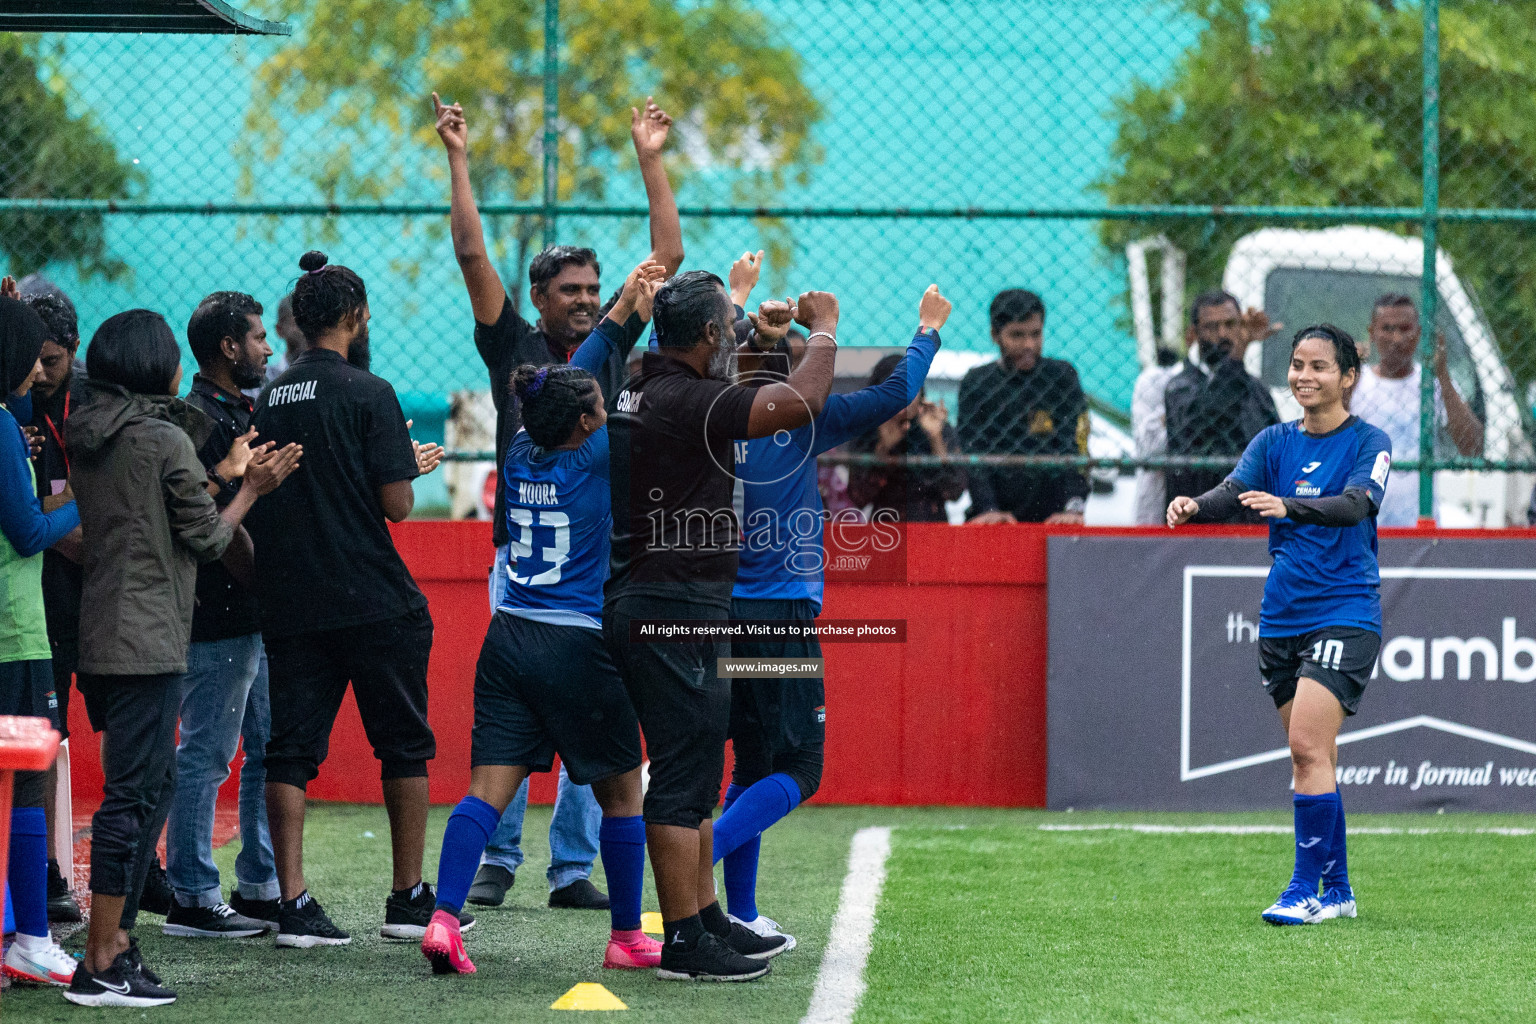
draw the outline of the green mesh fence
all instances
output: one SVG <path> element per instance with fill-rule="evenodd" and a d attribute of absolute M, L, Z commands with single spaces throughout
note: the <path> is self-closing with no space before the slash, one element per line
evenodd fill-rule
<path fill-rule="evenodd" d="M 957 468 L 973 515 L 988 503 L 1026 519 L 1085 492 L 1089 522 L 1135 522 L 1176 489 L 1231 466 L 1256 423 L 1297 413 L 1284 379 L 1292 332 L 1324 320 L 1351 331 L 1374 364 L 1357 398 L 1395 436 L 1398 469 L 1434 468 L 1431 510 L 1444 525 L 1524 525 L 1536 467 L 1530 416 L 1536 367 L 1536 1 L 1421 3 L 1386 0 L 1090 0 L 978 3 L 692 0 L 456 0 L 452 3 L 276 0 L 248 8 L 294 25 L 293 37 L 0 36 L 0 264 L 17 277 L 40 271 L 75 301 L 84 339 L 110 313 L 147 305 L 182 327 L 201 296 L 222 288 L 251 292 L 274 314 L 306 248 L 322 248 L 369 282 L 375 371 L 394 382 L 424 438 L 441 431 L 462 460 L 484 459 L 487 374 L 474 349 L 470 308 L 447 233 L 447 161 L 432 129 L 431 90 L 464 104 L 472 124 L 471 164 L 497 267 L 531 320 L 525 265 L 547 236 L 598 250 L 608 291 L 648 250 L 645 197 L 628 136 L 629 108 L 651 94 L 677 118 L 667 156 L 682 214 L 688 266 L 724 271 L 743 250 L 767 249 L 769 262 L 754 300 L 821 287 L 841 296 L 844 387 L 857 385 L 880 353 L 906 344 L 923 287 L 936 281 L 956 305 L 927 392 L 946 412 L 952 436 L 873 436 L 828 460 L 858 478 L 902 455 L 914 481 Z M 1026 388 L 1018 372 L 1000 373 L 988 306 L 1003 289 L 1029 289 L 1044 301 L 1043 354 L 1072 368 Z M 1221 287 L 1269 322 L 1206 306 L 1205 335 L 1189 328 L 1194 296 Z M 478 511 L 477 480 L 464 463 L 434 504 Z M 1434 331 L 1412 331 L 1427 301 L 1434 303 Z M 546 26 L 554 13 L 556 64 L 545 61 Z M 1388 293 L 1411 303 L 1372 312 Z"/>

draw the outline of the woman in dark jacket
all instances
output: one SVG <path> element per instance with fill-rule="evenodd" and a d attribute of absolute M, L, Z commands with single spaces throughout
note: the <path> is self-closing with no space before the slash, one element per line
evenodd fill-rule
<path fill-rule="evenodd" d="M 922 394 L 892 419 L 848 443 L 849 452 L 882 455 L 902 460 L 896 465 L 857 465 L 850 468 L 847 493 L 854 506 L 872 506 L 871 517 L 878 510 L 889 509 L 897 520 L 919 522 L 947 522 L 945 502 L 957 500 L 968 487 L 965 468 L 955 465 L 907 467 L 904 456 L 953 455 L 961 451 L 955 429 L 949 424 L 943 404 L 931 402 Z M 870 374 L 869 387 L 880 385 L 893 371 L 903 357 L 893 352 L 880 360 Z"/>
<path fill-rule="evenodd" d="M 269 493 L 297 466 L 297 445 L 251 463 L 236 498 L 220 513 L 209 492 L 208 477 L 195 453 L 212 428 L 206 415 L 175 398 L 181 376 L 179 345 L 163 317 L 148 310 L 133 310 L 108 318 L 97 331 L 87 351 L 87 400 L 71 417 L 65 430 L 83 533 L 84 561 L 79 670 L 80 687 L 93 727 L 105 733 L 102 748 L 105 781 L 102 805 L 93 817 L 91 864 L 92 911 L 85 961 L 76 971 L 65 998 L 80 1005 L 154 1006 L 172 1002 L 176 996 L 146 970 L 128 933 L 174 783 L 175 734 L 192 617 L 197 563 L 225 557 L 233 572 L 250 564 L 249 540 L 238 525 L 259 495 Z"/>

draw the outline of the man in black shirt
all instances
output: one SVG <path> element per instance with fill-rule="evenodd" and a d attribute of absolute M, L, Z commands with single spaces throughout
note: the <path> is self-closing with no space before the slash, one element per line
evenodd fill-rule
<path fill-rule="evenodd" d="M 367 345 L 368 304 L 362 279 L 345 267 L 327 265 L 323 253 L 305 253 L 293 300 L 294 318 L 310 346 L 265 392 L 252 420 L 262 439 L 275 445 L 303 444 L 304 464 L 261 515 L 247 521 L 255 549 L 255 583 L 269 663 L 272 723 L 266 759 L 268 812 L 282 898 L 278 913 L 278 946 L 345 945 L 351 938 L 332 923 L 305 887 L 302 852 L 305 788 L 325 758 L 331 728 L 350 681 L 369 741 L 382 765 L 384 797 L 390 817 L 394 881 L 381 934 L 388 938 L 420 940 L 436 901 L 421 875 L 428 798 L 427 763 L 435 754 L 435 741 L 427 719 L 427 662 L 433 634 L 426 602 L 392 543 L 387 523 L 406 519 L 414 503 L 412 479 L 438 465 L 441 448 L 413 445 L 396 393 L 387 382 L 348 363 L 348 354 Z"/>
<path fill-rule="evenodd" d="M 219 560 L 199 566 L 186 676 L 183 680 L 175 792 L 168 815 L 167 872 L 175 896 L 163 929 L 167 935 L 216 938 L 244 938 L 276 927 L 279 891 L 266 815 L 264 756 L 270 730 L 268 676 L 255 595 Z M 208 474 L 215 501 L 221 508 L 232 502 L 253 452 L 252 403 L 242 391 L 261 385 L 271 352 L 262 318 L 263 308 L 251 295 L 226 291 L 210 294 L 196 307 L 187 327 L 188 344 L 199 367 L 186 401 L 209 415 L 214 428 L 197 454 Z M 239 785 L 241 851 L 236 863 L 237 886 L 226 904 L 212 853 L 212 833 L 218 789 L 228 775 L 230 763 L 242 738 L 246 754 Z"/>
<path fill-rule="evenodd" d="M 553 245 L 536 255 L 528 267 L 532 301 L 540 317 L 536 326 L 523 319 L 487 254 L 480 217 L 475 205 L 467 158 L 468 136 L 463 109 L 457 104 L 444 105 L 433 94 L 437 130 L 447 152 L 451 182 L 451 234 L 475 319 L 475 345 L 487 368 L 497 419 L 495 438 L 496 467 L 492 539 L 497 550 L 492 570 L 493 581 L 501 580 L 506 569 L 508 536 L 503 465 L 507 449 L 521 424 L 510 391 L 511 372 L 524 363 L 539 366 L 566 363 L 600 319 L 599 263 L 592 249 Z M 608 900 L 588 882 L 598 847 L 599 810 L 589 787 L 572 787 L 562 766 L 551 828 L 550 906 L 606 909 Z M 648 97 L 644 110 L 632 109 L 632 139 L 649 203 L 652 252 L 649 258 L 664 265 L 668 277 L 676 272 L 684 258 L 680 221 L 662 157 L 672 119 Z M 481 905 L 500 905 L 522 858 L 519 844 L 526 789 L 508 807 L 487 848 L 468 900 Z M 615 395 L 626 376 L 626 359 L 646 329 L 646 317 L 637 312 L 623 322 L 621 343 L 595 375 L 605 397 Z"/>
<path fill-rule="evenodd" d="M 1188 338 L 1190 352 L 1181 369 L 1168 383 L 1164 395 L 1168 451 L 1170 455 L 1230 457 L 1232 464 L 1223 469 L 1170 468 L 1166 473 L 1166 495 L 1200 495 L 1220 484 L 1256 434 L 1279 421 L 1274 399 L 1263 382 L 1246 371 L 1243 360 L 1249 344 L 1273 334 L 1281 325 L 1271 326 L 1263 311 L 1251 310 L 1244 315 L 1235 297 L 1220 290 L 1200 294 L 1193 302 Z M 1243 519 L 1257 524 L 1264 521 L 1247 509 Z"/>
<path fill-rule="evenodd" d="M 997 294 L 990 307 L 991 336 L 1002 354 L 998 361 L 973 368 L 963 377 L 959 391 L 958 430 L 961 446 L 966 454 L 1032 455 L 1086 455 L 1089 424 L 1087 402 L 1075 368 L 1066 361 L 1042 356 L 1045 304 L 1034 292 L 1010 288 Z M 977 466 L 969 470 L 972 522 L 1036 522 L 1081 524 L 1089 488 L 1086 472 L 1070 467 L 1033 469 Z"/>
<path fill-rule="evenodd" d="M 735 353 L 734 308 L 719 277 L 699 270 L 677 276 L 659 291 L 654 304 L 659 351 L 645 353 L 638 371 L 612 401 L 609 422 L 613 524 L 610 577 L 604 591 L 603 630 L 640 719 L 652 768 L 644 806 L 647 837 L 664 923 L 663 950 L 658 976 L 665 979 L 749 980 L 767 973 L 765 959 L 785 949 L 785 936 L 762 937 L 727 919 L 714 896 L 711 817 L 719 796 L 731 698 L 730 682 L 717 676 L 717 658 L 730 656 L 728 639 L 657 643 L 640 640 L 635 630 L 646 620 L 728 621 L 738 562 L 739 526 L 733 506 L 735 453 L 732 442 L 799 428 L 818 415 L 832 385 L 838 302 L 827 292 L 800 296 L 797 319 L 810 329 L 805 357 L 786 381 L 751 389 L 731 384 Z M 758 316 L 786 324 L 792 311 L 785 303 L 765 303 Z"/>

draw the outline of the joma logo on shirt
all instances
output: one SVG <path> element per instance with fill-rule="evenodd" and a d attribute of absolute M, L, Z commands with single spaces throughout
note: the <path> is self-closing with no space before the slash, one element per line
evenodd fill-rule
<path fill-rule="evenodd" d="M 519 492 L 518 503 L 524 505 L 555 505 L 559 502 L 557 491 L 553 484 L 535 484 L 523 482 L 519 484 Z"/>
<path fill-rule="evenodd" d="M 630 413 L 637 412 L 640 406 L 643 393 L 633 393 L 626 390 L 621 392 L 617 397 L 615 404 L 616 411 Z"/>
<path fill-rule="evenodd" d="M 287 385 L 281 385 L 273 388 L 268 395 L 267 402 L 268 407 L 312 399 L 316 397 L 317 380 L 309 380 Z"/>

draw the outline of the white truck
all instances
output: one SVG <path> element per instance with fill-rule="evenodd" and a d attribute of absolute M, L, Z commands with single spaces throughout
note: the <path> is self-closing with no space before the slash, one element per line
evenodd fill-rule
<path fill-rule="evenodd" d="M 1249 346 L 1244 365 L 1270 387 L 1283 419 L 1301 415 L 1286 385 L 1290 332 L 1309 323 L 1333 322 L 1364 342 L 1373 304 L 1378 296 L 1395 291 L 1419 299 L 1423 256 L 1422 241 L 1373 227 L 1343 226 L 1319 230 L 1263 229 L 1244 236 L 1231 248 L 1222 284 L 1246 308 L 1257 308 L 1288 328 L 1265 342 Z M 1442 250 L 1438 254 L 1439 301 L 1435 327 L 1445 338 L 1449 370 L 1458 389 L 1485 424 L 1485 458 L 1529 461 L 1533 456 L 1528 413 L 1475 295 L 1456 275 L 1451 259 Z M 1441 527 L 1499 528 L 1524 524 L 1533 481 L 1531 474 L 1475 471 L 1440 471 L 1435 474 L 1436 516 Z M 1143 368 L 1151 364 L 1156 353 L 1148 254 L 1161 253 L 1161 332 L 1164 347 L 1179 347 L 1184 332 L 1184 255 L 1163 237 L 1133 241 L 1127 251 L 1138 356 Z M 1454 451 L 1442 442 L 1436 448 L 1442 455 Z"/>

